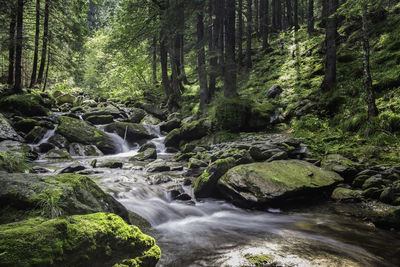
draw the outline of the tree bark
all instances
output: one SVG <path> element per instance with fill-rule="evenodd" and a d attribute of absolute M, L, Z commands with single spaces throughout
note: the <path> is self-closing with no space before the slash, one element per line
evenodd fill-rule
<path fill-rule="evenodd" d="M 326 44 L 327 48 L 326 52 L 325 69 L 325 77 L 321 87 L 325 91 L 332 90 L 336 84 L 336 49 L 337 51 L 336 42 L 337 18 L 333 15 L 336 11 L 337 7 L 337 0 L 329 0 L 329 10 L 327 23 L 326 34 Z"/>
<path fill-rule="evenodd" d="M 363 4 L 362 11 L 362 21 L 363 43 L 363 52 L 364 56 L 363 61 L 364 86 L 366 91 L 366 100 L 368 107 L 368 118 L 370 122 L 378 114 L 378 110 L 376 106 L 374 92 L 372 86 L 372 79 L 370 69 L 370 53 L 369 34 L 368 32 L 369 30 L 367 18 L 368 12 L 367 8 L 367 4 Z"/>
<path fill-rule="evenodd" d="M 40 0 L 36 0 L 36 17 L 35 42 L 34 55 L 32 71 L 30 86 L 28 86 L 32 89 L 36 82 L 37 73 L 38 57 L 39 44 L 40 26 Z"/>
<path fill-rule="evenodd" d="M 320 25 L 323 29 L 325 27 L 327 22 L 329 11 L 329 5 L 328 0 L 321 0 L 322 4 L 321 13 L 321 21 Z"/>
<path fill-rule="evenodd" d="M 296 32 L 299 28 L 298 12 L 298 6 L 299 8 L 298 1 L 299 0 L 294 0 L 294 25 Z"/>
<path fill-rule="evenodd" d="M 255 19 L 254 24 L 254 28 L 257 38 L 259 38 L 260 34 L 260 29 L 259 12 L 259 0 L 254 0 L 254 13 Z"/>
<path fill-rule="evenodd" d="M 15 69 L 15 73 L 14 92 L 17 93 L 21 93 L 22 91 L 22 58 L 23 36 L 23 21 L 24 1 L 22 0 L 17 0 L 17 26 L 16 47 L 16 52 Z"/>
<path fill-rule="evenodd" d="M 291 0 L 286 0 L 286 4 L 287 16 L 288 24 L 289 28 L 293 27 L 293 20 L 292 9 Z"/>
<path fill-rule="evenodd" d="M 269 28 L 269 0 L 261 0 L 260 6 L 261 12 L 261 30 L 262 42 L 262 46 L 263 50 L 266 50 L 268 48 Z"/>
<path fill-rule="evenodd" d="M 246 65 L 249 70 L 252 66 L 251 50 L 252 46 L 252 23 L 253 25 L 252 16 L 252 0 L 247 0 L 247 10 L 246 15 L 247 21 L 246 40 Z"/>
<path fill-rule="evenodd" d="M 308 5 L 308 33 L 310 33 L 310 34 L 314 32 L 314 0 L 309 0 Z M 326 0 L 322 0 L 324 1 Z"/>
<path fill-rule="evenodd" d="M 42 50 L 41 61 L 37 82 L 37 84 L 41 84 L 43 80 L 43 78 L 45 67 L 47 51 L 48 41 L 48 27 L 49 23 L 50 7 L 50 0 L 46 0 L 45 3 L 44 23 L 43 40 Z"/>
<path fill-rule="evenodd" d="M 226 0 L 225 15 L 225 22 L 226 46 L 224 74 L 224 97 L 237 97 L 236 84 L 236 74 L 235 51 L 235 0 Z"/>
<path fill-rule="evenodd" d="M 277 30 L 280 31 L 282 30 L 282 5 L 281 0 L 276 0 L 276 6 L 277 22 Z"/>
<path fill-rule="evenodd" d="M 154 36 L 152 42 L 152 69 L 153 83 L 156 84 L 157 84 L 157 40 L 156 36 Z"/>
<path fill-rule="evenodd" d="M 241 66 L 243 65 L 243 0 L 238 0 L 238 24 L 237 37 L 238 55 L 238 65 Z"/>
<path fill-rule="evenodd" d="M 42 91 L 45 92 L 46 88 L 47 88 L 48 80 L 49 71 L 50 65 L 50 49 L 48 49 L 47 62 L 45 77 L 44 83 Z"/>
<path fill-rule="evenodd" d="M 200 10 L 197 16 L 197 39 L 198 49 L 197 53 L 198 61 L 198 71 L 200 87 L 201 96 L 200 97 L 200 110 L 202 110 L 207 102 L 208 96 L 209 94 L 207 86 L 207 78 L 205 65 L 206 63 L 205 55 L 204 40 L 204 15 L 203 10 Z M 201 5 L 201 8 L 203 8 L 203 5 Z"/>
<path fill-rule="evenodd" d="M 10 17 L 9 39 L 9 63 L 8 76 L 8 80 L 7 82 L 10 86 L 13 85 L 14 79 L 15 57 L 15 45 L 16 19 L 16 7 L 12 2 L 11 6 Z"/>
<path fill-rule="evenodd" d="M 170 97 L 172 93 L 171 92 L 170 83 L 168 75 L 168 53 L 166 45 L 166 39 L 165 34 L 163 30 L 161 30 L 160 37 L 160 58 L 162 77 L 162 84 L 164 91 L 168 98 L 169 97 Z"/>
<path fill-rule="evenodd" d="M 215 11 L 216 11 L 216 5 L 215 0 L 209 0 L 209 20 L 211 24 L 211 27 L 209 27 L 209 62 L 210 66 L 209 75 L 209 82 L 208 91 L 209 95 L 207 97 L 207 104 L 210 101 L 215 91 L 217 71 L 218 58 L 217 54 L 217 50 L 216 50 L 218 42 L 218 34 L 216 26 L 217 22 Z"/>

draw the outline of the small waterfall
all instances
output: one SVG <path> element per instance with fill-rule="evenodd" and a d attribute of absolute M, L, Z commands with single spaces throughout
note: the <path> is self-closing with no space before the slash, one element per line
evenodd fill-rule
<path fill-rule="evenodd" d="M 118 153 L 125 153 L 130 151 L 130 148 L 128 142 L 118 135 L 119 134 L 105 132 L 110 138 L 113 142 L 114 143 Z"/>
<path fill-rule="evenodd" d="M 274 115 L 270 117 L 270 122 L 271 124 L 276 122 L 278 119 L 280 114 L 281 114 L 279 109 L 277 109 L 274 111 Z"/>
<path fill-rule="evenodd" d="M 37 147 L 44 143 L 48 142 L 48 141 L 55 133 L 57 129 L 58 125 L 56 125 L 54 129 L 50 130 L 48 130 L 42 139 L 36 144 L 33 146 Z"/>
<path fill-rule="evenodd" d="M 166 137 L 161 134 L 160 126 L 158 125 L 150 125 L 146 123 L 141 124 L 143 125 L 148 132 L 152 134 L 157 136 L 157 138 L 151 140 L 151 141 L 156 147 L 157 153 L 166 153 L 166 148 L 164 142 L 165 138 Z"/>

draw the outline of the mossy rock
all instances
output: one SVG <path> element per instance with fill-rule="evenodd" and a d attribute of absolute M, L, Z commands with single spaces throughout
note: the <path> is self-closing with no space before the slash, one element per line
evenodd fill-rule
<path fill-rule="evenodd" d="M 15 223 L 0 225 L 1 238 L 0 243 L 0 266 L 112 266 L 116 264 L 125 264 L 129 266 L 155 266 L 161 256 L 161 252 L 154 239 L 142 233 L 138 227 L 128 225 L 119 216 L 112 214 L 97 213 L 88 215 L 79 215 L 63 218 L 48 220 L 38 217 Z"/>
<path fill-rule="evenodd" d="M 282 160 L 266 163 L 256 163 L 238 166 L 231 169 L 217 182 L 218 189 L 225 198 L 240 206 L 249 207 L 261 207 L 271 205 L 278 205 L 305 199 L 309 199 L 321 194 L 322 192 L 331 190 L 335 185 L 344 180 L 341 176 L 334 172 L 324 170 L 304 161 L 296 160 Z"/>
<path fill-rule="evenodd" d="M 35 126 L 25 137 L 26 141 L 29 143 L 35 144 L 42 140 L 46 133 L 47 133 L 48 129 L 44 128 L 40 126 Z"/>
<path fill-rule="evenodd" d="M 20 95 L 13 95 L 0 99 L 0 110 L 22 116 L 28 116 L 26 117 L 35 116 L 47 116 L 50 111 L 43 106 L 44 103 L 43 100 L 39 95 L 31 94 L 22 94 Z"/>
<path fill-rule="evenodd" d="M 192 122 L 183 124 L 182 127 L 175 129 L 168 134 L 164 142 L 167 147 L 170 147 L 179 148 L 181 143 L 184 142 L 189 142 L 194 140 L 199 139 L 207 135 L 210 129 L 210 128 L 204 120 L 199 120 Z"/>
<path fill-rule="evenodd" d="M 0 141 L 6 140 L 23 141 L 23 138 L 17 134 L 13 127 L 10 124 L 6 118 L 0 112 Z"/>
<path fill-rule="evenodd" d="M 100 149 L 104 154 L 112 154 L 116 151 L 113 143 L 111 139 L 107 135 L 107 134 L 96 128 L 80 120 L 74 118 L 63 116 L 58 117 L 59 125 L 55 132 L 65 137 L 69 142 L 74 143 L 80 143 L 86 145 L 94 145 Z"/>
<path fill-rule="evenodd" d="M 52 149 L 46 153 L 45 156 L 47 159 L 58 160 L 65 160 L 72 159 L 71 155 L 65 150 L 57 149 Z"/>
<path fill-rule="evenodd" d="M 109 212 L 117 214 L 132 224 L 145 224 L 143 219 L 135 221 L 130 221 L 130 214 L 124 207 L 111 196 L 105 193 L 91 180 L 86 176 L 71 174 L 65 174 L 54 176 L 41 176 L 34 174 L 8 174 L 0 172 L 0 223 L 6 223 L 40 215 L 48 217 L 67 216 L 77 214 L 87 214 L 97 212 Z"/>
<path fill-rule="evenodd" d="M 143 161 L 153 159 L 157 159 L 157 152 L 155 148 L 147 148 L 145 151 L 141 152 L 138 154 L 134 156 L 129 159 L 131 161 Z"/>
<path fill-rule="evenodd" d="M 134 123 L 120 122 L 115 122 L 106 126 L 105 130 L 108 132 L 115 133 L 119 135 L 120 137 L 125 138 L 126 136 L 126 140 L 131 143 L 135 143 L 144 140 L 152 139 L 156 137 L 156 136 L 150 133 L 147 130 L 143 125 Z"/>
<path fill-rule="evenodd" d="M 38 125 L 38 121 L 34 119 L 30 118 L 22 118 L 22 119 L 15 122 L 13 124 L 14 129 L 21 132 L 26 133 L 30 132 L 34 127 Z"/>
<path fill-rule="evenodd" d="M 132 123 L 140 123 L 143 118 L 147 115 L 146 111 L 142 110 L 144 109 L 136 108 L 131 108 L 131 113 L 128 120 Z"/>
<path fill-rule="evenodd" d="M 356 202 L 360 201 L 362 197 L 361 195 L 361 191 L 357 190 L 347 189 L 349 188 L 337 187 L 332 193 L 331 198 L 337 201 L 346 202 Z"/>
<path fill-rule="evenodd" d="M 112 123 L 114 119 L 112 115 L 91 115 L 93 116 L 89 116 L 86 120 L 91 123 L 95 125 L 100 125 Z"/>

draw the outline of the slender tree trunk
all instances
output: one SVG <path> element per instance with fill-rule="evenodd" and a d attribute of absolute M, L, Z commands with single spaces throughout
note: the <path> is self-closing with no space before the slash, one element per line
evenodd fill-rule
<path fill-rule="evenodd" d="M 243 0 L 239 0 L 238 3 L 238 24 L 237 37 L 238 55 L 238 65 L 241 66 L 243 65 Z"/>
<path fill-rule="evenodd" d="M 288 23 L 289 28 L 293 27 L 293 18 L 292 9 L 291 0 L 286 0 L 287 17 Z"/>
<path fill-rule="evenodd" d="M 261 4 L 262 8 L 261 9 L 262 15 L 261 17 L 262 25 L 261 29 L 262 27 L 261 33 L 262 31 L 262 46 L 263 50 L 266 50 L 268 47 L 269 29 L 269 0 L 261 0 Z"/>
<path fill-rule="evenodd" d="M 337 0 L 329 0 L 329 11 L 327 23 L 326 34 L 326 43 L 327 49 L 326 53 L 325 70 L 325 76 L 324 80 L 322 84 L 322 90 L 326 91 L 330 90 L 334 88 L 336 84 L 336 40 L 337 20 L 336 16 L 331 16 L 336 12 L 337 6 Z"/>
<path fill-rule="evenodd" d="M 218 41 L 217 21 L 215 11 L 216 13 L 216 5 L 215 0 L 209 0 L 209 19 L 212 25 L 210 28 L 209 33 L 209 55 L 210 53 L 209 60 L 210 64 L 209 79 L 209 91 L 208 89 L 209 94 L 207 97 L 207 103 L 209 103 L 215 91 L 217 71 L 217 70 L 218 59 L 216 47 L 217 48 Z"/>
<path fill-rule="evenodd" d="M 44 23 L 43 40 L 42 50 L 41 61 L 37 82 L 38 84 L 42 84 L 43 78 L 45 68 L 47 51 L 48 41 L 48 30 L 49 20 L 50 10 L 49 12 L 50 6 L 50 0 L 46 0 L 45 3 Z"/>
<path fill-rule="evenodd" d="M 271 10 L 272 18 L 272 28 L 273 32 L 277 31 L 277 21 L 276 4 L 277 0 L 272 0 Z"/>
<path fill-rule="evenodd" d="M 30 87 L 32 89 L 36 82 L 37 73 L 38 57 L 39 44 L 40 26 L 40 0 L 36 0 L 36 19 L 35 42 L 34 55 L 32 72 L 31 78 Z"/>
<path fill-rule="evenodd" d="M 154 36 L 152 42 L 152 69 L 153 83 L 156 84 L 157 84 L 157 40 L 156 36 Z"/>
<path fill-rule="evenodd" d="M 282 4 L 281 0 L 277 0 L 276 3 L 277 20 L 277 27 L 278 31 L 281 31 L 283 29 L 282 26 Z"/>
<path fill-rule="evenodd" d="M 224 93 L 225 97 L 237 97 L 236 84 L 236 74 L 235 51 L 235 0 L 226 0 L 225 15 L 225 22 L 226 44 L 226 49 L 225 47 L 226 53 L 225 59 L 224 78 Z"/>
<path fill-rule="evenodd" d="M 206 63 L 205 55 L 204 40 L 204 14 L 202 9 L 198 12 L 197 19 L 197 38 L 198 50 L 197 54 L 198 60 L 198 71 L 200 87 L 201 94 L 200 101 L 200 109 L 202 110 L 207 102 L 207 99 L 209 94 L 207 86 L 207 78 L 205 65 Z M 203 5 L 201 5 L 201 8 L 203 8 Z"/>
<path fill-rule="evenodd" d="M 294 0 L 294 25 L 296 32 L 299 28 L 298 12 L 298 6 L 299 8 L 298 1 L 299 0 Z"/>
<path fill-rule="evenodd" d="M 246 65 L 249 70 L 252 66 L 251 50 L 252 46 L 252 23 L 253 25 L 252 16 L 252 0 L 247 0 L 247 10 L 246 14 L 247 22 L 246 41 Z"/>
<path fill-rule="evenodd" d="M 23 21 L 24 1 L 22 0 L 17 0 L 17 27 L 16 48 L 15 73 L 14 93 L 21 93 L 22 91 L 22 58 L 23 36 Z"/>
<path fill-rule="evenodd" d="M 321 21 L 320 25 L 323 29 L 325 27 L 327 22 L 329 11 L 329 5 L 328 1 L 330 0 L 321 0 L 322 4 L 321 13 Z"/>
<path fill-rule="evenodd" d="M 47 88 L 48 80 L 49 71 L 50 65 L 50 58 L 51 60 L 50 55 L 51 55 L 50 53 L 50 49 L 48 49 L 47 62 L 45 77 L 44 83 L 42 91 L 45 92 L 46 88 Z"/>
<path fill-rule="evenodd" d="M 172 95 L 171 91 L 170 82 L 168 76 L 168 53 L 166 45 L 166 38 L 163 30 L 161 30 L 160 37 L 160 55 L 162 78 L 162 84 L 164 91 L 166 94 L 168 98 Z"/>
<path fill-rule="evenodd" d="M 224 48 L 226 36 L 224 35 L 226 34 L 224 25 L 225 21 L 225 15 L 226 11 L 225 8 L 225 4 L 227 0 L 216 0 L 217 4 L 216 11 L 216 16 L 218 21 L 217 26 L 218 24 L 218 42 L 217 46 L 219 55 L 219 63 L 221 66 L 224 65 L 225 61 L 224 54 Z"/>
<path fill-rule="evenodd" d="M 255 19 L 254 24 L 254 28 L 257 38 L 261 37 L 260 36 L 260 31 L 259 14 L 259 0 L 254 0 L 254 13 Z"/>
<path fill-rule="evenodd" d="M 9 64 L 8 75 L 8 79 L 7 83 L 10 85 L 13 85 L 14 79 L 15 58 L 15 45 L 16 19 L 16 7 L 12 2 L 11 7 L 10 17 L 9 40 Z"/>
<path fill-rule="evenodd" d="M 310 34 L 314 32 L 314 0 L 309 0 L 308 5 L 308 33 L 310 33 Z M 322 0 L 324 1 L 326 0 Z"/>
<path fill-rule="evenodd" d="M 181 89 L 182 86 L 179 77 L 180 68 L 179 63 L 179 55 L 177 55 L 178 50 L 179 52 L 179 47 L 177 47 L 176 37 L 171 37 L 170 40 L 170 49 L 169 49 L 171 73 L 171 85 L 172 93 L 175 98 L 175 100 L 179 99 L 182 90 Z"/>
<path fill-rule="evenodd" d="M 368 12 L 367 8 L 367 4 L 363 4 L 362 19 L 363 44 L 363 50 L 364 58 L 363 62 L 364 84 L 366 92 L 366 100 L 368 107 L 368 118 L 370 122 L 378 114 L 378 110 L 376 106 L 374 93 L 372 86 L 372 81 L 370 69 L 370 53 L 369 36 L 368 32 L 369 30 L 367 18 Z"/>

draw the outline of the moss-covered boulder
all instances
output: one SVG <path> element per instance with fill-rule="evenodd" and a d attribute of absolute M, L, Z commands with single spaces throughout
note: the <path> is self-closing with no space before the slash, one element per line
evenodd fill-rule
<path fill-rule="evenodd" d="M 18 135 L 14 129 L 3 115 L 0 112 L 0 141 L 6 140 L 23 141 L 22 137 Z"/>
<path fill-rule="evenodd" d="M 131 161 L 142 161 L 154 159 L 157 159 L 157 152 L 155 148 L 147 148 L 145 151 L 141 152 L 134 156 L 129 159 Z"/>
<path fill-rule="evenodd" d="M 100 149 L 104 154 L 113 154 L 116 150 L 114 145 L 111 139 L 107 135 L 107 134 L 96 128 L 80 120 L 69 117 L 63 116 L 58 117 L 59 125 L 56 132 L 57 133 L 63 136 L 71 143 L 80 143 L 86 145 L 94 145 Z"/>
<path fill-rule="evenodd" d="M 334 172 L 324 170 L 304 161 L 296 160 L 283 160 L 264 163 L 256 163 L 238 166 L 231 169 L 219 180 L 217 185 L 220 192 L 225 198 L 240 206 L 249 207 L 259 207 L 271 205 L 277 205 L 304 199 L 312 198 L 326 190 L 332 189 L 337 183 L 343 181 L 342 177 Z"/>
<path fill-rule="evenodd" d="M 102 125 L 112 123 L 114 119 L 112 115 L 94 115 L 87 117 L 87 121 L 95 125 Z"/>
<path fill-rule="evenodd" d="M 55 160 L 67 160 L 72 159 L 70 154 L 65 150 L 61 149 L 52 149 L 47 152 L 46 151 L 45 157 L 46 159 Z"/>
<path fill-rule="evenodd" d="M 117 214 L 130 223 L 130 214 L 124 207 L 111 196 L 105 193 L 91 180 L 86 176 L 71 174 L 65 174 L 54 176 L 41 176 L 34 174 L 8 174 L 0 172 L 0 223 L 6 223 L 21 220 L 32 216 L 36 216 L 40 215 L 48 217 L 54 217 L 62 215 L 87 214 L 97 212 L 109 212 Z M 132 221 L 133 225 L 139 222 Z"/>
<path fill-rule="evenodd" d="M 0 142 L 0 151 L 7 152 L 11 154 L 23 156 L 31 160 L 35 160 L 38 156 L 37 153 L 32 151 L 31 147 L 23 143 L 16 141 L 5 140 L 5 141 Z"/>
<path fill-rule="evenodd" d="M 35 126 L 25 137 L 25 138 L 28 143 L 35 144 L 42 140 L 46 133 L 47 133 L 48 129 L 44 128 L 40 126 Z"/>
<path fill-rule="evenodd" d="M 21 132 L 26 133 L 30 132 L 34 127 L 38 125 L 38 121 L 34 119 L 30 118 L 22 118 L 22 119 L 15 122 L 13 124 L 14 129 Z"/>
<path fill-rule="evenodd" d="M 147 130 L 143 125 L 134 123 L 120 122 L 115 122 L 106 126 L 105 131 L 115 133 L 124 138 L 126 137 L 126 140 L 131 143 L 135 143 L 139 141 L 151 139 L 155 138 L 156 136 L 150 133 Z"/>
<path fill-rule="evenodd" d="M 196 179 L 194 183 L 194 193 L 197 198 L 204 198 L 208 197 L 217 196 L 217 183 L 220 178 L 230 169 L 236 166 L 236 160 L 232 157 L 229 158 L 217 160 L 210 165 L 203 174 Z"/>
<path fill-rule="evenodd" d="M 48 220 L 39 217 L 0 226 L 1 237 L 0 242 L 0 266 L 110 266 L 122 264 L 118 266 L 155 266 L 161 256 L 161 252 L 154 239 L 142 233 L 138 227 L 128 225 L 119 216 L 112 214 L 97 213 L 88 215 L 76 215 L 71 217 Z"/>
<path fill-rule="evenodd" d="M 96 146 L 92 145 L 84 145 L 77 143 L 71 143 L 69 147 L 69 153 L 73 156 L 103 156 L 103 154 Z"/>
<path fill-rule="evenodd" d="M 137 108 L 132 108 L 130 113 L 128 121 L 132 123 L 138 123 L 148 114 L 143 109 Z"/>
<path fill-rule="evenodd" d="M 362 198 L 361 191 L 359 190 L 353 190 L 348 188 L 338 187 L 332 193 L 331 198 L 337 201 L 344 202 L 357 202 L 361 200 Z"/>
<path fill-rule="evenodd" d="M 209 131 L 210 128 L 204 120 L 200 120 L 192 122 L 183 124 L 183 126 L 179 128 L 175 129 L 168 134 L 164 142 L 167 147 L 170 147 L 179 148 L 182 142 L 189 142 L 194 140 L 199 139 L 207 135 Z"/>
<path fill-rule="evenodd" d="M 63 95 L 59 95 L 56 99 L 58 105 L 62 105 L 67 103 L 68 104 L 74 104 L 76 100 L 76 97 L 70 94 L 61 94 Z"/>
<path fill-rule="evenodd" d="M 37 116 L 45 116 L 49 114 L 49 110 L 44 107 L 44 103 L 42 98 L 39 95 L 31 94 L 19 95 L 13 95 L 0 99 L 0 110 L 22 116 L 28 116 L 26 117 Z"/>
<path fill-rule="evenodd" d="M 352 182 L 357 174 L 361 169 L 361 165 L 358 163 L 354 162 L 349 159 L 342 156 L 343 155 L 336 154 L 333 154 L 326 156 L 322 162 L 322 167 L 328 170 L 333 171 L 339 174 L 348 182 Z"/>

